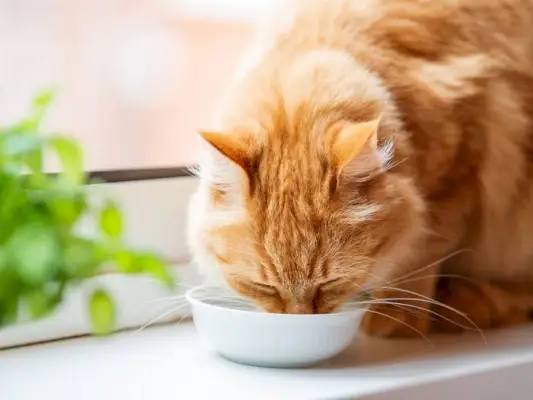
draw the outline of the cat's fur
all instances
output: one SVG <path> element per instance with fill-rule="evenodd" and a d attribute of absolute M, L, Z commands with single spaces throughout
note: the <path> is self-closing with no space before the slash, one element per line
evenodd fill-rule
<path fill-rule="evenodd" d="M 269 23 L 225 104 L 219 126 L 202 135 L 209 144 L 202 162 L 200 187 L 191 204 L 190 244 L 197 263 L 270 312 L 316 313 L 330 312 L 364 289 L 375 289 L 375 296 L 403 302 L 405 306 L 374 305 L 364 324 L 368 332 L 402 336 L 429 331 L 431 314 L 441 314 L 439 327 L 450 330 L 473 323 L 485 328 L 524 320 L 533 304 L 533 0 L 305 0 L 293 2 L 294 10 L 283 9 L 273 23 Z M 435 298 L 467 314 L 465 318 L 448 308 L 430 306 L 425 297 Z"/>

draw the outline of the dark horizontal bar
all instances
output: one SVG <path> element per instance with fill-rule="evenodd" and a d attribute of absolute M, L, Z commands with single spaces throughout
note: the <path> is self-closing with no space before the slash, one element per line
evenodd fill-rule
<path fill-rule="evenodd" d="M 181 166 L 183 167 L 158 168 L 150 169 L 132 169 L 118 170 L 96 171 L 92 171 L 88 173 L 90 181 L 93 181 L 109 183 L 126 182 L 163 179 L 189 177 L 191 176 L 190 167 Z"/>

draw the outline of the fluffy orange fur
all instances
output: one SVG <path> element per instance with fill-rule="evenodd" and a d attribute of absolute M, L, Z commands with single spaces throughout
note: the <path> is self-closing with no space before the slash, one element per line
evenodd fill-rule
<path fill-rule="evenodd" d="M 210 145 L 202 165 L 202 182 L 191 206 L 190 244 L 197 261 L 220 276 L 229 286 L 270 312 L 297 313 L 322 313 L 334 311 L 355 295 L 372 293 L 377 300 L 363 325 L 369 333 L 393 336 L 408 336 L 432 329 L 459 330 L 470 324 L 488 328 L 525 320 L 533 306 L 533 125 L 533 2 L 529 0 L 296 0 L 263 29 L 252 56 L 227 99 L 217 129 L 202 134 Z M 403 303 L 402 307 L 390 306 L 390 301 Z"/>

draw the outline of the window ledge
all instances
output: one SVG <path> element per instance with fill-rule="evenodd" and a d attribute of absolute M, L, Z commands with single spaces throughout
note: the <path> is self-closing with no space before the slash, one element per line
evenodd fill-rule
<path fill-rule="evenodd" d="M 434 400 L 466 397 L 490 399 L 510 398 L 514 400 L 529 399 L 533 388 L 530 372 L 533 365 L 533 326 L 488 334 L 488 349 L 475 334 L 461 337 L 434 338 L 434 347 L 423 341 L 400 342 L 361 338 L 343 355 L 324 367 L 304 370 L 283 370 L 254 368 L 233 364 L 214 355 L 199 338 L 190 322 L 156 327 L 139 332 L 123 332 L 109 339 L 83 338 L 3 351 L 0 357 L 0 372 L 3 399 L 32 400 L 37 392 L 41 398 L 70 399 L 156 399 L 161 400 L 182 398 L 193 399 L 227 398 L 238 399 L 396 399 L 430 398 Z"/>
<path fill-rule="evenodd" d="M 58 309 L 49 317 L 33 322 L 24 322 L 0 329 L 0 349 L 22 346 L 81 336 L 90 334 L 92 330 L 88 316 L 88 302 L 89 294 L 97 287 L 104 287 L 111 293 L 117 308 L 117 330 L 121 330 L 178 320 L 188 315 L 189 310 L 184 300 L 178 300 L 185 292 L 189 286 L 200 282 L 200 278 L 190 264 L 173 265 L 171 269 L 178 281 L 178 287 L 174 292 L 165 288 L 158 282 L 147 276 L 116 274 L 108 274 L 88 280 L 79 285 L 68 290 L 65 299 Z"/>

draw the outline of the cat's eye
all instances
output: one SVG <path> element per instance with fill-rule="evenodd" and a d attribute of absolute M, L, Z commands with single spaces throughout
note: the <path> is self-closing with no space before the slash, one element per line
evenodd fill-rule
<path fill-rule="evenodd" d="M 275 296 L 279 294 L 278 290 L 273 286 L 265 283 L 245 280 L 236 279 L 232 281 L 232 283 L 235 289 L 245 296 L 253 297 L 260 296 Z"/>
<path fill-rule="evenodd" d="M 350 282 L 343 278 L 335 278 L 328 281 L 324 282 L 319 285 L 319 290 L 324 291 L 332 290 L 342 285 L 343 286 Z"/>
<path fill-rule="evenodd" d="M 279 293 L 277 289 L 274 286 L 262 283 L 255 282 L 251 282 L 250 285 L 253 289 L 260 293 L 267 295 L 276 295 Z"/>
<path fill-rule="evenodd" d="M 338 308 L 349 296 L 354 289 L 354 284 L 345 278 L 339 277 L 322 283 L 318 286 L 313 302 L 313 306 L 316 312 L 325 313 L 330 312 Z"/>
<path fill-rule="evenodd" d="M 279 310 L 283 309 L 283 301 L 277 288 L 271 285 L 264 283 L 251 281 L 244 279 L 235 279 L 230 282 L 231 286 L 242 296 L 251 300 L 262 309 L 268 312 L 279 312 Z"/>

